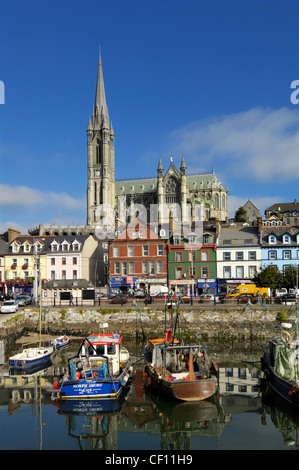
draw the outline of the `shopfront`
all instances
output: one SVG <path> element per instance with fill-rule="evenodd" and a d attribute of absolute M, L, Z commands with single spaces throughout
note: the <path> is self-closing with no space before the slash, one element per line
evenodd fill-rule
<path fill-rule="evenodd" d="M 124 277 L 114 277 L 110 278 L 109 287 L 109 292 L 115 294 L 126 294 L 131 289 L 135 290 L 137 287 L 136 277 L 128 276 Z"/>
<path fill-rule="evenodd" d="M 204 293 L 214 294 L 217 293 L 217 279 L 202 278 L 198 278 L 197 281 L 197 291 L 198 295 L 200 295 Z"/>

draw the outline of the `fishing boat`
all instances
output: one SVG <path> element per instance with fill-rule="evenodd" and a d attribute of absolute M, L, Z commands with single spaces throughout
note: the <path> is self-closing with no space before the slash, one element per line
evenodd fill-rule
<path fill-rule="evenodd" d="M 213 360 L 209 366 L 206 345 L 197 344 L 185 345 L 175 336 L 176 329 L 178 325 L 179 315 L 179 309 L 177 305 L 177 314 L 175 323 L 174 334 L 172 334 L 172 328 L 166 329 L 164 338 L 150 339 L 144 349 L 144 356 L 146 364 L 144 372 L 144 377 L 146 380 L 146 386 L 153 389 L 166 396 L 174 399 L 194 402 L 204 400 L 216 394 L 218 390 L 218 369 L 217 365 Z M 173 323 L 172 313 L 171 315 L 171 327 Z"/>
<path fill-rule="evenodd" d="M 261 367 L 264 372 L 267 383 L 275 392 L 294 406 L 299 407 L 299 347 L 298 324 L 298 305 L 296 311 L 296 316 L 294 326 L 290 323 L 281 323 L 282 328 L 280 334 L 269 341 L 268 349 L 261 358 Z"/>
<path fill-rule="evenodd" d="M 69 339 L 68 336 L 64 335 L 63 335 L 59 337 L 54 339 L 51 343 L 53 346 L 54 350 L 58 350 L 63 349 L 67 347 L 69 343 Z"/>
<path fill-rule="evenodd" d="M 59 391 L 59 396 L 61 400 L 87 399 L 117 399 L 125 387 L 127 387 L 133 371 L 130 360 L 129 352 L 122 345 L 122 334 L 99 333 L 99 334 L 90 335 L 84 339 L 80 345 L 78 352 L 68 360 L 68 372 L 58 381 L 54 382 L 53 387 Z"/>

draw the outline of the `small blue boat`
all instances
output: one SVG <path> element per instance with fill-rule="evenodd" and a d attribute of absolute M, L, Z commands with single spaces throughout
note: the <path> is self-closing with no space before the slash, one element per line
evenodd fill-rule
<path fill-rule="evenodd" d="M 68 373 L 53 384 L 54 389 L 59 390 L 59 396 L 61 400 L 88 399 L 117 399 L 123 390 L 127 386 L 133 370 L 131 365 L 128 351 L 122 347 L 122 335 L 118 334 L 103 334 L 89 335 L 81 344 L 79 349 L 76 355 L 68 359 Z"/>
<path fill-rule="evenodd" d="M 69 339 L 68 336 L 64 335 L 61 336 L 53 340 L 51 343 L 53 346 L 55 351 L 56 349 L 57 351 L 63 349 L 67 347 L 69 343 Z"/>
<path fill-rule="evenodd" d="M 43 347 L 28 348 L 23 350 L 22 352 L 10 357 L 9 358 L 9 366 L 10 368 L 26 370 L 30 369 L 31 370 L 38 367 L 46 366 L 51 358 L 54 351 L 53 346 Z"/>

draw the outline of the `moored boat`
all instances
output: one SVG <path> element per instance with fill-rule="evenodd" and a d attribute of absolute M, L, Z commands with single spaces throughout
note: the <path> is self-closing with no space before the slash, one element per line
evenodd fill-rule
<path fill-rule="evenodd" d="M 125 387 L 127 387 L 133 370 L 128 351 L 122 347 L 122 335 L 118 334 L 101 333 L 99 334 L 89 335 L 81 344 L 77 354 L 68 359 L 68 373 L 64 375 L 61 379 L 53 384 L 53 387 L 59 391 L 60 400 L 89 399 L 117 399 Z"/>
<path fill-rule="evenodd" d="M 144 358 L 146 363 L 144 373 L 147 386 L 170 398 L 186 401 L 191 401 L 195 402 L 204 400 L 216 394 L 218 390 L 218 369 L 217 364 L 213 361 L 209 364 L 206 345 L 202 344 L 183 345 L 181 341 L 176 337 L 176 331 L 179 326 L 179 305 L 177 305 L 176 319 L 174 325 L 174 331 L 172 331 L 173 321 L 173 313 L 171 308 L 171 317 L 170 328 L 165 329 L 165 338 L 150 339 L 144 349 Z M 165 309 L 165 327 L 166 325 L 166 307 Z"/>
<path fill-rule="evenodd" d="M 63 335 L 59 337 L 54 339 L 51 343 L 52 344 L 54 349 L 58 351 L 59 350 L 67 347 L 69 343 L 69 339 L 68 336 L 64 335 Z"/>
<path fill-rule="evenodd" d="M 296 317 L 294 326 L 289 323 L 281 323 L 282 329 L 280 335 L 270 339 L 268 349 L 261 358 L 261 367 L 264 372 L 267 383 L 276 393 L 293 405 L 299 407 L 299 347 L 298 324 L 297 320 L 298 312 L 298 306 L 296 309 Z"/>
<path fill-rule="evenodd" d="M 21 353 L 17 353 L 16 355 L 9 357 L 9 368 L 21 369 L 25 370 L 28 369 L 32 369 L 41 366 L 48 363 L 54 351 L 53 346 L 47 347 L 37 347 L 24 349 Z"/>
<path fill-rule="evenodd" d="M 171 398 L 186 401 L 199 401 L 204 400 L 216 394 L 218 389 L 217 366 L 213 361 L 209 370 L 200 359 L 205 359 L 205 350 L 199 345 L 182 345 L 178 342 L 167 341 L 166 339 L 157 338 L 149 341 L 145 348 L 145 357 L 146 363 L 144 375 L 148 386 L 153 388 L 157 391 Z"/>

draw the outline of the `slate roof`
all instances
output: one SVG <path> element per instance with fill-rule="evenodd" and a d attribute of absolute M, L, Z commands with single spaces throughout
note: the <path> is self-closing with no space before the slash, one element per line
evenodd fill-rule
<path fill-rule="evenodd" d="M 284 212 L 288 211 L 292 212 L 295 210 L 299 211 L 299 203 L 295 198 L 294 202 L 288 203 L 276 203 L 272 205 L 265 210 L 265 213 L 269 211 L 276 211 L 281 213 Z"/>
<path fill-rule="evenodd" d="M 249 226 L 233 227 L 221 228 L 219 237 L 218 242 L 218 246 L 225 246 L 229 245 L 234 246 L 238 246 L 255 245 L 259 244 L 258 229 L 257 227 Z"/>
<path fill-rule="evenodd" d="M 8 246 L 8 242 L 1 238 L 0 239 L 0 256 L 6 254 L 7 252 Z"/>
<path fill-rule="evenodd" d="M 28 240 L 32 245 L 36 242 L 39 241 L 43 244 L 43 248 L 39 252 L 39 254 L 44 253 L 51 252 L 51 243 L 55 240 L 60 246 L 64 240 L 71 244 L 76 240 L 81 244 L 79 250 L 76 250 L 76 252 L 81 251 L 85 242 L 87 238 L 92 235 L 55 235 L 57 236 L 49 235 L 36 236 L 26 235 L 22 235 L 15 238 L 7 248 L 6 254 L 12 253 L 12 248 L 12 244 L 17 241 L 22 245 L 26 240 Z M 25 254 L 32 254 L 32 251 L 28 252 L 23 251 L 23 247 L 21 246 L 19 252 L 17 253 L 13 253 L 15 255 L 27 253 Z M 68 252 L 72 252 L 71 248 Z"/>
<path fill-rule="evenodd" d="M 263 226 L 261 230 L 261 243 L 263 247 L 284 246 L 284 247 L 289 246 L 298 246 L 297 240 L 297 236 L 299 233 L 299 226 Z M 268 244 L 268 237 L 272 234 L 276 236 L 276 244 Z M 291 238 L 291 243 L 289 244 L 283 243 L 283 235 L 289 234 Z"/>
<path fill-rule="evenodd" d="M 92 287 L 90 288 L 94 287 L 92 283 L 89 281 L 85 279 L 68 279 L 64 280 L 51 280 L 47 282 L 45 282 L 42 288 L 46 290 L 47 289 L 82 289 Z"/>
<path fill-rule="evenodd" d="M 157 190 L 157 177 L 150 177 L 148 178 L 141 178 L 121 180 L 115 180 L 116 195 L 151 193 L 155 193 Z M 187 174 L 187 186 L 191 192 L 191 190 L 196 190 L 218 188 L 222 188 L 222 184 L 214 174 L 210 173 L 211 174 Z"/>

